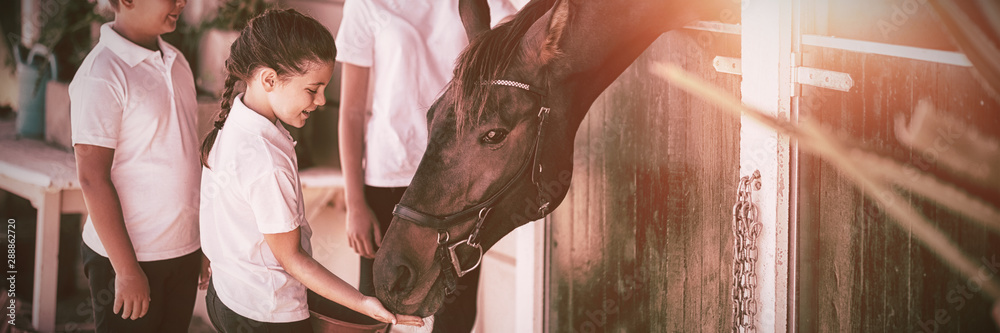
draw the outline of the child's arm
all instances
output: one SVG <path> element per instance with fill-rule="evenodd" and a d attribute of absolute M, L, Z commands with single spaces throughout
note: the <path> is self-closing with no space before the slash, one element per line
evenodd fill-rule
<path fill-rule="evenodd" d="M 137 260 L 133 245 L 126 230 L 120 200 L 110 175 L 114 154 L 114 149 L 84 144 L 76 144 L 75 149 L 79 180 L 86 206 L 96 231 L 107 252 L 115 273 L 115 296 L 113 312 L 117 314 L 121 309 L 123 318 L 135 320 L 145 316 L 151 298 L 147 278 Z"/>
<path fill-rule="evenodd" d="M 378 299 L 364 295 L 347 283 L 342 280 L 324 267 L 302 249 L 300 245 L 300 229 L 296 228 L 289 232 L 274 234 L 264 234 L 264 238 L 278 262 L 288 273 L 319 295 L 344 306 L 383 322 L 391 322 L 405 325 L 422 326 L 423 322 L 420 317 L 405 315 L 394 315 L 383 307 Z"/>
<path fill-rule="evenodd" d="M 368 91 L 369 67 L 363 67 L 343 62 L 339 128 L 339 149 L 345 181 L 346 223 L 346 231 L 350 247 L 362 257 L 373 259 L 382 237 L 377 219 L 365 200 L 364 193 L 364 170 L 362 166 L 364 143 L 365 115 Z"/>

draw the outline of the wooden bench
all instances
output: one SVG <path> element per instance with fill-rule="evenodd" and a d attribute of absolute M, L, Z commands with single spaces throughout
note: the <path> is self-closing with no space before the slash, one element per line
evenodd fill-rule
<path fill-rule="evenodd" d="M 28 199 L 37 210 L 37 237 L 34 241 L 35 259 L 32 310 L 32 326 L 37 330 L 43 332 L 51 332 L 55 330 L 55 322 L 60 226 L 60 215 L 66 213 L 82 213 L 86 219 L 86 209 L 77 178 L 75 159 L 73 153 L 52 147 L 41 141 L 28 139 L 14 139 L 13 122 L 2 122 L 0 126 L 0 188 L 15 195 Z M 8 276 L 20 268 L 21 258 L 16 258 L 14 270 L 7 266 Z M 31 240 L 22 239 L 15 237 L 15 246 L 31 244 Z M 14 232 L 16 237 L 17 230 L 8 227 L 8 234 Z"/>

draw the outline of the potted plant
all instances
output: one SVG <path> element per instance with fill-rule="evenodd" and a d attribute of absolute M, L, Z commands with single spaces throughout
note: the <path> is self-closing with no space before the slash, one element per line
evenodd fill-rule
<path fill-rule="evenodd" d="M 63 82 L 71 81 L 77 70 L 96 43 L 93 34 L 93 28 L 101 23 L 108 21 L 108 19 L 98 14 L 95 9 L 96 5 L 95 1 L 69 1 L 61 6 L 57 14 L 45 21 L 39 32 L 39 38 L 36 44 L 43 45 L 54 53 L 58 62 L 59 73 L 56 79 Z"/>
<path fill-rule="evenodd" d="M 41 139 L 44 135 L 48 118 L 45 113 L 47 106 L 47 92 L 50 82 L 69 82 L 94 44 L 91 34 L 93 25 L 104 20 L 101 16 L 94 12 L 95 3 L 88 1 L 69 1 L 56 6 L 57 10 L 43 21 L 38 31 L 38 39 L 29 47 L 22 45 L 20 41 L 12 38 L 13 57 L 17 62 L 17 73 L 19 81 L 19 103 L 16 127 L 19 136 Z M 68 113 L 65 117 L 68 123 Z"/>
<path fill-rule="evenodd" d="M 225 0 L 219 7 L 217 15 L 212 19 L 205 22 L 202 27 L 203 33 L 198 46 L 198 74 L 197 83 L 200 89 L 213 95 L 219 97 L 224 89 L 225 75 L 225 62 L 229 55 L 231 45 L 238 37 L 240 32 L 250 20 L 273 6 L 273 2 L 266 0 Z"/>

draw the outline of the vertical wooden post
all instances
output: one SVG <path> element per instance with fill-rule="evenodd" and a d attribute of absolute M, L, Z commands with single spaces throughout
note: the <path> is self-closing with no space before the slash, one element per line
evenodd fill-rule
<path fill-rule="evenodd" d="M 51 332 L 55 331 L 57 281 L 58 277 L 58 265 L 61 195 L 60 191 L 46 191 L 41 200 L 36 206 L 38 210 L 37 221 L 36 249 L 35 259 L 33 299 L 32 306 L 32 326 L 40 332 Z"/>
<path fill-rule="evenodd" d="M 758 246 L 756 274 L 758 287 L 756 294 L 759 306 L 755 325 L 759 331 L 787 332 L 788 262 L 789 193 L 789 139 L 743 116 L 741 121 L 740 144 L 740 175 L 749 175 L 759 169 L 763 187 L 754 193 L 754 199 L 759 211 L 758 219 L 764 226 L 757 241 Z M 742 93 L 743 102 L 778 117 L 787 119 L 790 115 L 792 18 L 792 0 L 744 0 L 742 6 L 742 66 L 743 70 Z"/>

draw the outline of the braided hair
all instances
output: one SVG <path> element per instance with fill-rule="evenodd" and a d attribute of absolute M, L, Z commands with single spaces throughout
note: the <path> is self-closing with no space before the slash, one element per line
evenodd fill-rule
<path fill-rule="evenodd" d="M 305 74 L 312 64 L 327 62 L 332 63 L 336 55 L 336 49 L 333 37 L 327 28 L 315 20 L 292 9 L 269 10 L 250 20 L 230 49 L 230 55 L 225 63 L 227 75 L 225 82 L 225 88 L 220 105 L 221 110 L 212 130 L 206 137 L 201 148 L 201 162 L 203 166 L 209 167 L 207 160 L 217 138 L 219 132 L 224 126 L 232 107 L 233 101 L 237 93 L 237 84 L 247 82 L 252 79 L 254 72 L 261 68 L 270 68 L 276 71 L 278 78 Z"/>

